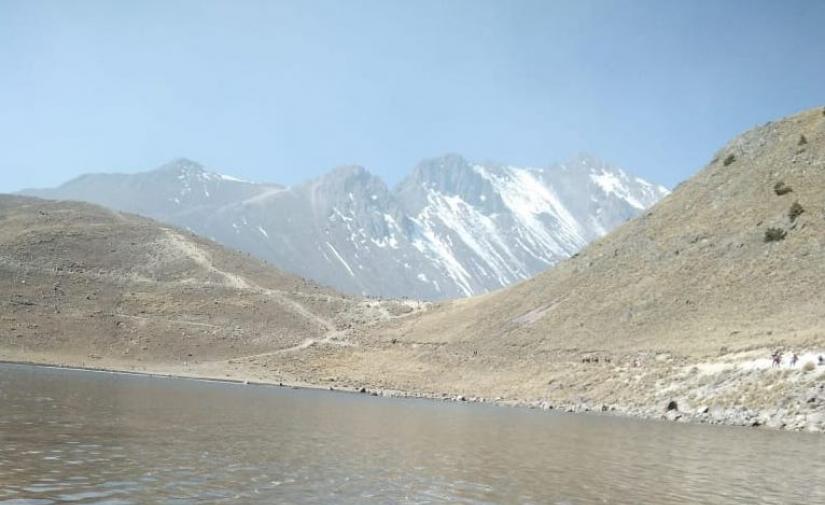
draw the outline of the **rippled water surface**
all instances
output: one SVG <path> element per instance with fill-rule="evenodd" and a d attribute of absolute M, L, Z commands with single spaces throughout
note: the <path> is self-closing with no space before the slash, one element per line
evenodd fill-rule
<path fill-rule="evenodd" d="M 566 415 L 475 405 L 445 404 L 420 400 L 391 400 L 358 395 L 5 365 L 0 365 L 0 504 L 96 504 L 293 503 L 297 504 L 446 503 L 684 504 L 825 503 L 825 436 L 817 435 L 639 421 L 607 417 Z"/>

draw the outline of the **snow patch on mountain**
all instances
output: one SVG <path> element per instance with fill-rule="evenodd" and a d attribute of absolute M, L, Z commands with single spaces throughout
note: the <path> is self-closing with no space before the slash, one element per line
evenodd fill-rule
<path fill-rule="evenodd" d="M 350 266 L 347 262 L 338 252 L 335 248 L 330 242 L 326 242 L 326 244 L 334 255 L 346 269 L 350 276 L 355 277 L 355 274 Z"/>
<path fill-rule="evenodd" d="M 500 174 L 491 173 L 482 166 L 477 165 L 473 168 L 487 180 L 491 182 L 505 204 L 516 219 L 518 236 L 531 246 L 556 255 L 566 254 L 572 249 L 577 249 L 586 243 L 579 223 L 561 202 L 551 186 L 543 185 L 529 170 L 510 167 L 503 169 Z M 551 230 L 538 216 L 548 216 L 559 225 Z"/>
<path fill-rule="evenodd" d="M 646 207 L 629 193 L 630 192 L 620 179 L 620 176 L 626 175 L 622 172 L 608 172 L 603 169 L 596 173 L 591 173 L 590 178 L 607 194 L 614 194 L 628 202 L 629 204 L 638 209 L 642 210 Z"/>

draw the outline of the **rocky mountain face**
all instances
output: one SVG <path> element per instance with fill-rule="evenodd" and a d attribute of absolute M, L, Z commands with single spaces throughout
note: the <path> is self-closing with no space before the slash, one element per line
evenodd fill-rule
<path fill-rule="evenodd" d="M 29 195 L 47 198 L 87 201 L 171 223 L 259 257 L 280 268 L 353 294 L 428 299 L 463 297 L 487 292 L 528 278 L 567 257 L 669 194 L 667 190 L 585 155 L 570 162 L 539 169 L 472 163 L 455 154 L 421 162 L 394 190 L 362 167 L 343 167 L 304 184 L 288 188 L 279 185 L 252 183 L 212 172 L 189 160 L 176 160 L 153 171 L 135 174 L 88 174 L 53 189 L 24 191 Z"/>

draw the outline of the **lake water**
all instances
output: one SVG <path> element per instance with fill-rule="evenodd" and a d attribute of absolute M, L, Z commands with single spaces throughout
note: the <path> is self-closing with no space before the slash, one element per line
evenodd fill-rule
<path fill-rule="evenodd" d="M 684 504 L 825 503 L 825 435 L 642 421 L 591 415 L 569 415 L 491 406 L 377 398 L 362 395 L 6 365 L 0 365 L 0 504 L 203 504 L 208 503 L 293 504 L 498 503 L 583 504 Z"/>

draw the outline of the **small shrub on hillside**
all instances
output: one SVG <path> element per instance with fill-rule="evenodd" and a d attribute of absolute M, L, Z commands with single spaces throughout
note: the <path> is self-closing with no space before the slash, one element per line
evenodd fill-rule
<path fill-rule="evenodd" d="M 736 161 L 736 157 L 735 154 L 731 153 L 727 155 L 723 161 L 723 166 L 727 166 Z"/>
<path fill-rule="evenodd" d="M 798 202 L 794 202 L 789 209 L 788 216 L 792 222 L 796 220 L 804 211 L 804 209 Z"/>
<path fill-rule="evenodd" d="M 807 139 L 804 134 L 801 134 L 799 139 L 798 144 L 800 146 L 805 145 L 808 143 Z"/>
<path fill-rule="evenodd" d="M 788 186 L 782 181 L 778 182 L 774 185 L 774 192 L 778 195 L 783 195 L 792 192 L 792 188 Z"/>
<path fill-rule="evenodd" d="M 771 242 L 784 240 L 787 234 L 787 232 L 781 228 L 777 228 L 771 227 L 773 228 L 769 228 L 765 231 L 764 242 Z"/>

